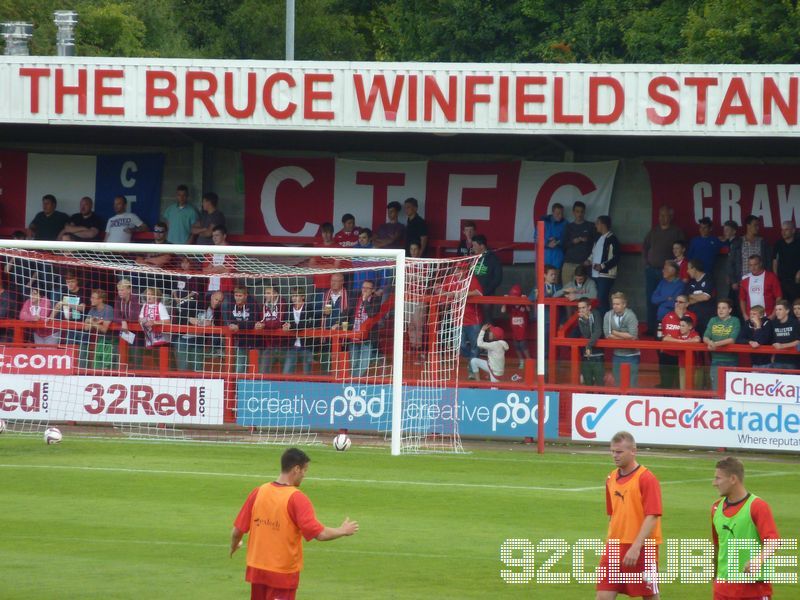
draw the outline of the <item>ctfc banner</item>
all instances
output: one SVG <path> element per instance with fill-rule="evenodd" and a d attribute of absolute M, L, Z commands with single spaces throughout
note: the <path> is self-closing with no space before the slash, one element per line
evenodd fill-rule
<path fill-rule="evenodd" d="M 691 164 L 647 162 L 646 167 L 650 177 L 652 193 L 653 223 L 658 223 L 658 209 L 664 204 L 675 208 L 675 223 L 683 229 L 690 238 L 697 234 L 697 220 L 707 217 L 713 221 L 716 234 L 720 234 L 724 221 L 734 220 L 741 226 L 746 218 L 751 214 L 761 218 L 763 235 L 770 243 L 780 239 L 781 222 L 789 220 L 800 226 L 800 169 L 795 165 L 713 164 Z"/>
<path fill-rule="evenodd" d="M 93 198 L 95 212 L 107 219 L 114 215 L 113 200 L 116 195 L 127 197 L 129 210 L 135 213 L 145 222 L 152 225 L 160 219 L 162 180 L 165 156 L 161 154 L 122 153 L 99 155 L 42 154 L 17 151 L 0 150 L 0 223 L 5 228 L 24 229 L 42 209 L 42 196 L 52 193 L 58 200 L 57 210 L 71 215 L 78 212 L 80 199 L 85 196 Z"/>
<path fill-rule="evenodd" d="M 320 224 L 329 220 L 337 231 L 341 226 L 341 215 L 352 213 L 358 225 L 376 230 L 386 219 L 386 203 L 414 197 L 419 201 L 421 215 L 427 220 L 431 239 L 459 240 L 463 221 L 475 220 L 478 232 L 486 233 L 490 244 L 534 241 L 534 221 L 549 213 L 553 204 L 559 202 L 566 207 L 568 217 L 572 204 L 579 199 L 587 204 L 587 217 L 592 220 L 609 212 L 617 161 L 594 163 L 552 163 L 513 161 L 497 162 L 456 162 L 422 161 L 403 162 L 357 161 L 333 158 L 278 157 L 243 154 L 246 214 L 262 216 L 245 220 L 246 234 L 305 237 L 316 235 Z M 516 260 L 530 259 L 532 253 L 516 253 Z"/>

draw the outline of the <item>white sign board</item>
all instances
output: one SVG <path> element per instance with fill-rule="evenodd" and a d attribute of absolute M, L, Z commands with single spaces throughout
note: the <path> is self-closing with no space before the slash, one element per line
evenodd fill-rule
<path fill-rule="evenodd" d="M 694 447 L 718 447 L 769 450 L 789 450 L 800 451 L 800 406 L 781 404 L 751 403 L 709 399 L 693 399 L 670 397 L 624 396 L 596 394 L 574 394 L 572 400 L 572 440 L 608 442 L 620 430 L 631 432 L 638 443 Z"/>

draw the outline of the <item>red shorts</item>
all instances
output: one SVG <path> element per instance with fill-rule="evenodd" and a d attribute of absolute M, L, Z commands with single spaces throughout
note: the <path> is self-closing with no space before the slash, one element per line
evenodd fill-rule
<path fill-rule="evenodd" d="M 612 591 L 634 597 L 649 597 L 659 593 L 659 587 L 656 579 L 658 556 L 657 547 L 653 561 L 645 561 L 645 550 L 643 546 L 636 564 L 632 567 L 627 567 L 621 563 L 632 544 L 619 544 L 619 564 L 612 569 L 609 568 L 608 545 L 604 551 L 598 567 L 598 581 L 596 587 L 597 591 Z M 615 580 L 618 576 L 627 573 L 635 573 L 642 574 L 642 580 L 638 582 L 623 583 Z"/>
<path fill-rule="evenodd" d="M 721 594 L 715 591 L 713 595 L 713 600 L 771 600 L 772 597 L 771 594 L 767 595 L 748 596 L 744 597 L 739 596 L 735 597 Z"/>
<path fill-rule="evenodd" d="M 271 587 L 263 584 L 257 584 L 253 583 L 251 586 L 251 600 L 295 600 L 296 593 L 296 589 L 283 589 Z"/>

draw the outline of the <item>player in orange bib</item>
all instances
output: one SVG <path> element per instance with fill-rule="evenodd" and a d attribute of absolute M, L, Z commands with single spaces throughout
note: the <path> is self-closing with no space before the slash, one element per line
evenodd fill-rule
<path fill-rule="evenodd" d="M 302 539 L 327 541 L 355 534 L 359 528 L 357 523 L 346 518 L 340 526 L 335 528 L 326 527 L 316 519 L 314 509 L 309 498 L 298 489 L 307 472 L 310 459 L 302 450 L 291 448 L 284 452 L 281 458 L 281 473 L 277 480 L 257 487 L 250 493 L 234 523 L 231 538 L 231 556 L 241 547 L 243 535 L 249 532 L 246 560 L 246 581 L 251 584 L 251 600 L 294 600 L 303 564 Z"/>
<path fill-rule="evenodd" d="M 636 461 L 636 442 L 630 433 L 622 431 L 615 434 L 611 441 L 610 448 L 616 467 L 609 475 L 606 481 L 606 504 L 609 523 L 606 545 L 599 565 L 596 600 L 613 600 L 621 593 L 630 596 L 658 600 L 659 596 L 657 577 L 657 547 L 662 542 L 661 525 L 662 506 L 660 485 L 654 474 Z"/>

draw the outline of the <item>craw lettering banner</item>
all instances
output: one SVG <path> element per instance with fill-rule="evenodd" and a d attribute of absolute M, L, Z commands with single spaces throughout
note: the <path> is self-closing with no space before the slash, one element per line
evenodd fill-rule
<path fill-rule="evenodd" d="M 708 164 L 688 164 L 649 162 L 645 164 L 649 174 L 652 192 L 653 222 L 657 222 L 659 206 L 666 205 L 675 208 L 675 222 L 690 236 L 696 233 L 698 220 L 706 216 L 712 219 L 716 233 L 721 233 L 722 224 L 728 220 L 734 220 L 740 225 L 751 214 L 761 218 L 763 236 L 770 242 L 780 239 L 781 222 L 789 220 L 800 226 L 800 168 L 796 165 Z"/>
<path fill-rule="evenodd" d="M 246 214 L 254 216 L 245 221 L 245 234 L 306 237 L 316 235 L 320 224 L 330 220 L 337 231 L 341 226 L 341 215 L 348 213 L 355 215 L 357 225 L 375 229 L 386 220 L 386 203 L 414 197 L 418 200 L 420 214 L 427 220 L 431 239 L 458 240 L 464 221 L 475 221 L 478 231 L 486 234 L 492 246 L 533 241 L 534 221 L 549 213 L 553 204 L 559 202 L 565 206 L 569 217 L 572 202 L 580 200 L 587 204 L 587 216 L 591 219 L 609 212 L 617 162 L 587 163 L 545 163 L 516 161 L 494 162 L 449 162 L 427 161 L 404 162 L 360 161 L 332 158 L 271 157 L 243 154 Z M 516 252 L 516 261 L 531 260 L 532 253 Z"/>

